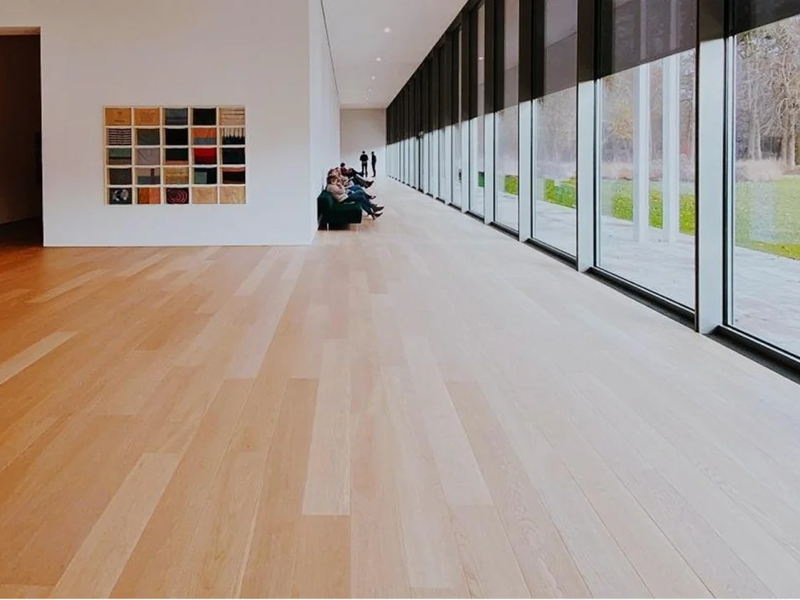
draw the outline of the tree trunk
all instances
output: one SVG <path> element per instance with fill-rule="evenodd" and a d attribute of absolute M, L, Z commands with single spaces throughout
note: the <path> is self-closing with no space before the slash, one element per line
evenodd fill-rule
<path fill-rule="evenodd" d="M 760 119 L 757 119 L 759 124 L 756 130 L 755 155 L 755 160 L 759 161 L 763 160 L 762 145 L 762 137 L 760 123 Z"/>
<path fill-rule="evenodd" d="M 793 122 L 790 131 L 789 138 L 788 157 L 788 161 L 787 163 L 790 169 L 794 169 L 797 163 L 797 130 L 796 126 Z"/>
<path fill-rule="evenodd" d="M 784 128 L 782 133 L 781 140 L 781 145 L 780 156 L 781 162 L 785 165 L 789 166 L 789 147 L 790 143 L 791 133 L 788 128 Z"/>

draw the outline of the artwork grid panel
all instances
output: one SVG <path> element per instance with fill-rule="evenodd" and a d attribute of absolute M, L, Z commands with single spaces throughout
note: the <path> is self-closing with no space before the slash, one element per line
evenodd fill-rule
<path fill-rule="evenodd" d="M 104 107 L 104 128 L 106 203 L 113 205 L 150 204 L 244 204 L 246 200 L 246 110 L 240 106 L 199 106 L 139 107 Z"/>

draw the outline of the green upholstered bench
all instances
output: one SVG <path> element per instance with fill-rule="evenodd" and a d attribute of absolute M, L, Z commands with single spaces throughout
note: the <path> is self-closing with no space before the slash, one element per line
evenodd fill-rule
<path fill-rule="evenodd" d="M 361 208 L 356 204 L 351 202 L 337 203 L 331 194 L 324 190 L 318 197 L 318 223 L 320 228 L 328 228 L 331 226 L 345 226 L 351 224 L 360 224 L 363 218 Z"/>

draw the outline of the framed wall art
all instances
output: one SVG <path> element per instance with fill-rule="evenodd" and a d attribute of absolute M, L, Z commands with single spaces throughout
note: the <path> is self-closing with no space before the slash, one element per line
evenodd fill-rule
<path fill-rule="evenodd" d="M 233 106 L 182 106 L 159 107 L 118 106 L 104 108 L 104 161 L 106 200 L 107 205 L 192 205 L 245 204 L 247 180 L 246 123 L 245 108 Z"/>

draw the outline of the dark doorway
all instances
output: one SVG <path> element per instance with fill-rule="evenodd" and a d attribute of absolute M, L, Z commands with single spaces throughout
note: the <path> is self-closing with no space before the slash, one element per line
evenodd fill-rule
<path fill-rule="evenodd" d="M 37 30 L 5 30 L 0 27 L 0 246 L 4 243 L 42 245 L 42 142 L 41 59 L 40 36 Z"/>

